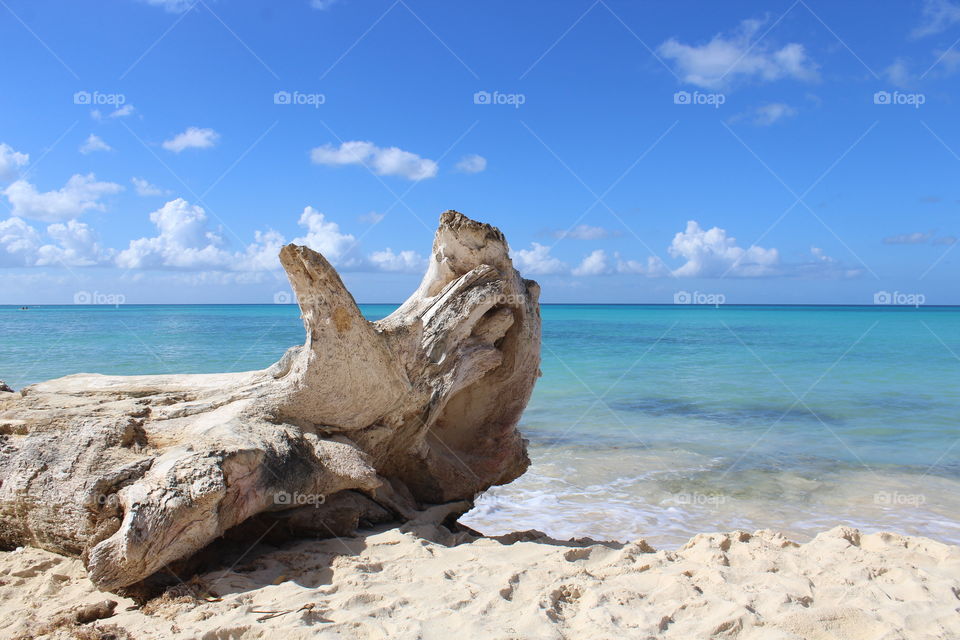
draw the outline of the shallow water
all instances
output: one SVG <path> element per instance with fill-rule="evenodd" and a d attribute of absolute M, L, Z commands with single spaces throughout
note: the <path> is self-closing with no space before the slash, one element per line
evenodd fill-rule
<path fill-rule="evenodd" d="M 737 307 L 561 305 L 544 307 L 543 375 L 521 423 L 534 463 L 527 475 L 482 497 L 465 522 L 488 533 L 536 527 L 560 537 L 646 538 L 655 544 L 674 545 L 703 530 L 775 528 L 802 539 L 841 522 L 870 530 L 882 528 L 960 542 L 960 309 L 865 307 Z M 121 374 L 234 371 L 266 367 L 304 336 L 296 307 L 286 305 L 195 306 L 39 307 L 25 311 L 0 306 L 0 377 L 14 387 L 80 371 Z M 390 313 L 392 305 L 363 306 L 371 320 Z"/>

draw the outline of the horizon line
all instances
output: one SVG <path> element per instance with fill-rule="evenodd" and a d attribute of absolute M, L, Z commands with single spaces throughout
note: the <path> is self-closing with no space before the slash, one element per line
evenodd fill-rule
<path fill-rule="evenodd" d="M 638 306 L 683 308 L 688 307 L 710 308 L 731 307 L 847 307 L 884 309 L 889 308 L 960 308 L 960 304 L 925 304 L 915 305 L 848 303 L 724 303 L 718 304 L 668 303 L 580 302 L 556 303 L 541 303 L 540 306 Z M 137 303 L 103 304 L 45 303 L 36 304 L 30 303 L 0 304 L 0 308 L 12 308 L 16 310 L 44 307 L 94 308 L 107 308 L 161 306 L 180 306 L 189 307 L 208 306 L 212 307 L 227 306 L 297 307 L 298 303 L 231 303 Z M 401 306 L 403 302 L 357 302 L 357 306 Z"/>

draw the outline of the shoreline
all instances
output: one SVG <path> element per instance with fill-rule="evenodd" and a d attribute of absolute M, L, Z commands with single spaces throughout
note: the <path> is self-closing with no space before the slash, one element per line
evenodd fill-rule
<path fill-rule="evenodd" d="M 868 469 L 852 465 L 828 467 L 825 461 L 789 468 L 746 467 L 725 472 L 727 462 L 680 450 L 629 450 L 600 447 L 591 449 L 580 446 L 530 447 L 534 462 L 526 474 L 509 484 L 491 488 L 476 499 L 476 507 L 459 519 L 463 524 L 495 536 L 517 529 L 539 529 L 561 538 L 584 536 L 600 539 L 645 537 L 653 546 L 671 548 L 681 545 L 700 531 L 774 529 L 797 541 L 807 541 L 836 525 L 847 526 L 865 532 L 896 531 L 904 535 L 924 537 L 947 544 L 960 544 L 960 525 L 954 515 L 960 512 L 960 479 L 911 469 Z"/>
<path fill-rule="evenodd" d="M 0 553 L 0 638 L 273 638 L 446 638 L 452 630 L 470 637 L 509 638 L 639 637 L 808 638 L 943 638 L 960 636 L 960 617 L 956 613 L 960 588 L 960 548 L 923 538 L 887 533 L 862 535 L 852 528 L 836 527 L 801 545 L 771 531 L 698 534 L 676 550 L 654 549 L 642 539 L 627 543 L 557 540 L 538 532 L 521 532 L 495 538 L 477 538 L 433 525 L 408 525 L 370 530 L 351 538 L 294 541 L 278 547 L 260 545 L 231 565 L 193 577 L 140 607 L 128 599 L 97 591 L 86 577 L 81 561 L 32 548 Z M 118 602 L 113 617 L 83 625 L 55 624 L 57 617 L 77 606 L 107 600 Z"/>

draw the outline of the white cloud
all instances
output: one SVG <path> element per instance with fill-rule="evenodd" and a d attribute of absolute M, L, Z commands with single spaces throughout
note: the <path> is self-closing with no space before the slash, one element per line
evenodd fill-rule
<path fill-rule="evenodd" d="M 815 246 L 811 246 L 810 251 L 813 256 L 817 261 L 827 263 L 836 263 L 836 260 L 825 253 L 824 250 Z"/>
<path fill-rule="evenodd" d="M 5 143 L 0 143 L 0 180 L 5 181 L 11 180 L 17 177 L 19 172 L 19 168 L 27 164 L 29 160 L 29 155 L 15 151 L 12 147 Z"/>
<path fill-rule="evenodd" d="M 785 118 L 794 116 L 798 113 L 795 109 L 784 103 L 770 103 L 761 106 L 756 109 L 754 114 L 753 123 L 759 126 L 769 126 Z"/>
<path fill-rule="evenodd" d="M 684 44 L 673 38 L 662 43 L 657 50 L 660 56 L 673 62 L 676 70 L 684 81 L 705 88 L 718 88 L 729 84 L 738 77 L 746 79 L 753 78 L 764 81 L 772 81 L 787 77 L 805 80 L 817 79 L 817 66 L 807 55 L 803 44 L 791 43 L 775 50 L 762 40 L 757 41 L 759 29 L 765 25 L 763 20 L 744 20 L 734 32 L 728 35 L 717 34 L 707 43 L 699 46 Z"/>
<path fill-rule="evenodd" d="M 154 185 L 145 179 L 136 177 L 132 177 L 131 182 L 134 186 L 137 195 L 146 197 L 153 196 L 160 196 L 168 194 L 168 191 Z"/>
<path fill-rule="evenodd" d="M 111 259 L 113 250 L 105 250 L 100 246 L 96 234 L 87 224 L 73 220 L 63 223 L 54 224 L 47 227 L 47 234 L 58 244 L 49 244 L 39 247 L 35 265 L 40 266 L 63 264 L 69 266 L 90 266 L 104 263 Z"/>
<path fill-rule="evenodd" d="M 767 249 L 755 246 L 745 249 L 737 246 L 735 238 L 727 236 L 726 231 L 717 227 L 704 231 L 696 221 L 688 221 L 685 231 L 676 234 L 668 250 L 670 256 L 686 259 L 686 263 L 672 272 L 679 277 L 719 277 L 725 275 L 744 277 L 754 277 L 776 275 L 779 271 L 780 258 L 777 249 Z"/>
<path fill-rule="evenodd" d="M 586 256 L 577 267 L 571 271 L 572 275 L 579 276 L 593 276 L 610 274 L 633 275 L 644 275 L 648 277 L 657 277 L 668 275 L 669 271 L 659 258 L 653 256 L 649 257 L 646 264 L 635 260 L 624 259 L 616 251 L 610 259 L 604 250 L 598 248 Z"/>
<path fill-rule="evenodd" d="M 131 241 L 128 248 L 120 252 L 117 257 L 118 266 L 129 269 L 173 268 L 186 269 L 223 268 L 232 264 L 232 255 L 221 249 L 222 238 L 208 229 L 206 213 L 202 207 L 191 204 L 179 197 L 150 214 L 150 219 L 158 229 L 158 236 L 146 237 Z"/>
<path fill-rule="evenodd" d="M 269 271 L 280 267 L 278 256 L 280 250 L 285 243 L 283 235 L 273 230 L 262 232 L 258 230 L 255 234 L 255 241 L 246 247 L 244 253 L 236 258 L 233 267 L 239 270 L 255 272 L 260 271 Z"/>
<path fill-rule="evenodd" d="M 281 268 L 277 255 L 286 242 L 282 234 L 274 230 L 256 231 L 253 242 L 237 252 L 227 250 L 220 235 L 209 230 L 207 216 L 203 208 L 177 198 L 149 215 L 158 230 L 158 235 L 131 241 L 129 247 L 116 255 L 117 266 L 129 269 L 177 269 L 187 271 L 263 272 Z M 368 258 L 361 257 L 355 236 L 341 232 L 339 225 L 309 205 L 303 211 L 297 223 L 306 229 L 305 235 L 292 239 L 292 243 L 307 246 L 319 252 L 340 270 L 420 271 L 426 266 L 426 259 L 412 251 L 394 252 L 390 249 L 374 253 Z"/>
<path fill-rule="evenodd" d="M 153 6 L 160 7 L 171 13 L 181 13 L 186 11 L 196 4 L 197 0 L 142 0 L 140 1 Z"/>
<path fill-rule="evenodd" d="M 31 266 L 35 258 L 35 252 L 40 243 L 40 234 L 22 219 L 15 217 L 0 221 L 0 266 L 13 267 Z"/>
<path fill-rule="evenodd" d="M 54 266 L 88 266 L 105 263 L 109 260 L 113 252 L 101 247 L 93 230 L 86 224 L 75 220 L 49 225 L 46 230 L 48 236 L 52 239 L 52 243 L 43 244 L 39 232 L 20 218 L 13 217 L 0 222 L 0 266 L 7 267 Z"/>
<path fill-rule="evenodd" d="M 416 252 L 411 250 L 402 251 L 398 253 L 394 253 L 390 247 L 382 251 L 374 252 L 369 258 L 371 265 L 376 269 L 382 271 L 416 273 L 421 272 L 427 267 L 427 259 Z"/>
<path fill-rule="evenodd" d="M 786 275 L 797 277 L 825 279 L 848 278 L 854 278 L 862 275 L 864 270 L 857 268 L 851 269 L 844 266 L 836 259 L 827 255 L 824 250 L 815 246 L 811 246 L 810 251 L 813 260 L 797 264 L 784 265 Z"/>
<path fill-rule="evenodd" d="M 203 149 L 212 147 L 216 144 L 220 137 L 218 133 L 212 129 L 208 128 L 189 127 L 187 130 L 162 143 L 162 147 L 167 150 L 178 153 L 190 148 Z"/>
<path fill-rule="evenodd" d="M 554 232 L 553 235 L 558 238 L 565 238 L 583 240 L 594 240 L 606 238 L 615 234 L 604 228 L 582 224 L 568 230 L 559 230 Z"/>
<path fill-rule="evenodd" d="M 322 10 L 326 10 L 330 8 L 338 0 L 310 0 L 310 6 L 315 9 Z"/>
<path fill-rule="evenodd" d="M 898 87 L 903 88 L 911 86 L 914 82 L 914 78 L 909 69 L 908 63 L 903 58 L 897 58 L 891 65 L 884 69 L 883 74 L 889 82 Z"/>
<path fill-rule="evenodd" d="M 335 266 L 349 266 L 357 264 L 357 260 L 354 256 L 347 260 L 347 255 L 358 245 L 353 235 L 341 233 L 338 223 L 326 219 L 325 215 L 311 206 L 306 206 L 297 223 L 307 229 L 307 235 L 296 238 L 291 242 L 295 244 L 305 245 L 319 252 Z"/>
<path fill-rule="evenodd" d="M 933 232 L 929 232 L 925 233 L 921 232 L 913 232 L 915 233 L 902 234 L 883 238 L 883 243 L 892 245 L 897 244 L 925 244 L 933 238 L 934 234 Z"/>
<path fill-rule="evenodd" d="M 937 34 L 947 30 L 954 25 L 960 23 L 960 4 L 956 4 L 947 0 L 925 0 L 922 11 L 920 24 L 911 31 L 911 37 L 919 38 Z"/>
<path fill-rule="evenodd" d="M 372 211 L 362 215 L 357 218 L 362 222 L 367 224 L 374 225 L 379 223 L 385 218 L 386 214 L 379 213 L 374 211 Z"/>
<path fill-rule="evenodd" d="M 109 114 L 109 118 L 115 118 L 126 117 L 132 115 L 135 111 L 135 107 L 131 104 L 125 104 Z"/>
<path fill-rule="evenodd" d="M 112 263 L 123 269 L 174 270 L 184 272 L 186 283 L 228 284 L 260 281 L 266 272 L 281 269 L 277 254 L 287 242 L 282 234 L 274 230 L 254 231 L 254 241 L 238 251 L 229 250 L 220 234 L 210 229 L 208 217 L 203 208 L 180 198 L 168 202 L 148 216 L 158 231 L 156 235 L 133 240 L 121 251 L 102 247 L 93 229 L 86 224 L 75 220 L 49 225 L 45 231 L 50 240 L 44 243 L 40 232 L 17 216 L 0 222 L 0 267 L 87 266 Z M 355 271 L 420 272 L 427 266 L 426 258 L 411 250 L 394 252 L 390 247 L 363 257 L 353 235 L 341 232 L 339 225 L 309 205 L 297 221 L 306 231 L 305 235 L 292 239 L 293 243 L 307 246 L 321 253 L 338 269 Z"/>
<path fill-rule="evenodd" d="M 652 256 L 649 257 L 646 265 L 638 261 L 622 259 L 619 254 L 615 253 L 614 257 L 616 260 L 616 272 L 622 274 L 643 274 L 652 277 L 657 277 L 666 275 L 670 272 L 659 258 Z"/>
<path fill-rule="evenodd" d="M 550 255 L 550 247 L 533 242 L 530 249 L 513 251 L 513 259 L 518 265 L 518 271 L 534 275 L 546 275 L 560 273 L 566 271 L 567 267 L 561 260 Z"/>
<path fill-rule="evenodd" d="M 117 193 L 124 188 L 120 185 L 108 182 L 97 182 L 94 173 L 84 175 L 77 174 L 72 176 L 62 189 L 54 191 L 39 193 L 34 185 L 24 180 L 18 180 L 7 187 L 3 193 L 8 199 L 13 207 L 13 216 L 30 218 L 47 222 L 56 222 L 74 218 L 91 209 L 103 211 L 104 207 L 100 200 L 104 196 Z"/>
<path fill-rule="evenodd" d="M 97 135 L 91 133 L 79 150 L 84 155 L 99 151 L 112 151 L 112 147 L 111 147 Z"/>
<path fill-rule="evenodd" d="M 600 275 L 608 272 L 607 256 L 603 249 L 597 249 L 584 258 L 580 264 L 572 270 L 572 274 L 577 276 Z"/>
<path fill-rule="evenodd" d="M 437 163 L 396 147 L 381 148 L 368 141 L 349 141 L 341 144 L 339 148 L 329 144 L 311 149 L 311 159 L 316 164 L 331 166 L 357 164 L 366 166 L 377 175 L 392 175 L 399 176 L 412 180 L 419 180 L 436 176 L 438 169 Z"/>
<path fill-rule="evenodd" d="M 470 154 L 462 157 L 459 162 L 455 165 L 456 170 L 462 173 L 472 174 L 481 172 L 485 170 L 487 165 L 487 160 L 482 156 L 475 154 Z"/>

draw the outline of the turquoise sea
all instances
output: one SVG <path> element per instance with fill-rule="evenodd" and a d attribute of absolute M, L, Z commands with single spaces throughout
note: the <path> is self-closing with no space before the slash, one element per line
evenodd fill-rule
<path fill-rule="evenodd" d="M 535 465 L 520 480 L 482 495 L 466 523 L 487 533 L 536 528 L 558 537 L 639 538 L 672 546 L 701 531 L 772 528 L 802 539 L 840 523 L 868 530 L 886 529 L 960 543 L 960 308 L 847 307 L 544 305 L 543 374 L 521 423 Z M 304 336 L 294 305 L 120 306 L 0 307 L 0 378 L 15 388 L 79 371 L 113 374 L 238 371 L 266 367 Z M 363 305 L 370 320 L 388 315 L 394 305 Z"/>

